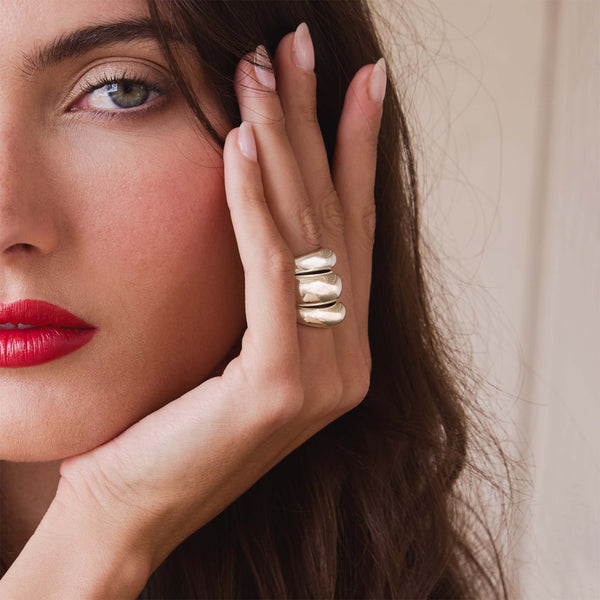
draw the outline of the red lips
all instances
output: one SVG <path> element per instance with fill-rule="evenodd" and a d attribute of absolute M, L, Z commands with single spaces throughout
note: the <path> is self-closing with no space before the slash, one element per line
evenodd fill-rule
<path fill-rule="evenodd" d="M 75 351 L 90 341 L 94 335 L 96 328 L 61 307 L 39 300 L 24 299 L 8 304 L 0 304 L 0 326 L 9 323 L 16 326 L 20 324 L 34 326 L 30 328 L 8 329 L 0 328 L 0 367 L 16 368 L 41 364 L 58 358 Z"/>

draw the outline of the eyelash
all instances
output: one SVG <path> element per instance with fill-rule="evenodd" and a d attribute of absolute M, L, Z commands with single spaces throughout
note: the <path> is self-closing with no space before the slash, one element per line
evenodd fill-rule
<path fill-rule="evenodd" d="M 156 108 L 161 104 L 160 100 L 167 92 L 161 85 L 151 82 L 149 78 L 145 76 L 129 76 L 126 70 L 120 75 L 105 75 L 93 82 L 89 82 L 82 85 L 81 90 L 82 95 L 89 95 L 93 92 L 111 84 L 118 83 L 129 83 L 143 86 L 150 92 L 156 92 L 159 97 L 145 103 L 140 109 L 139 107 L 127 109 L 121 108 L 115 108 L 115 110 L 81 110 L 89 114 L 89 118 L 101 120 L 110 120 L 126 118 L 138 117 Z M 70 111 L 77 112 L 81 112 L 73 108 Z"/>

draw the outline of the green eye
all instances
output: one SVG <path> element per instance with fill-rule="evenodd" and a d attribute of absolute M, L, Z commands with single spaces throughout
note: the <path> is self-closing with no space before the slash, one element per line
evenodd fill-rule
<path fill-rule="evenodd" d="M 114 116 L 118 113 L 137 112 L 147 109 L 145 105 L 154 106 L 153 100 L 165 95 L 161 86 L 152 82 L 144 77 L 132 77 L 125 74 L 119 76 L 108 76 L 82 86 L 83 98 L 71 110 L 84 110 L 98 114 L 102 113 Z"/>
<path fill-rule="evenodd" d="M 146 102 L 150 95 L 150 90 L 143 84 L 136 82 L 127 80 L 123 80 L 119 82 L 114 82 L 106 86 L 106 91 L 112 102 L 120 108 L 130 108 L 140 106 Z"/>

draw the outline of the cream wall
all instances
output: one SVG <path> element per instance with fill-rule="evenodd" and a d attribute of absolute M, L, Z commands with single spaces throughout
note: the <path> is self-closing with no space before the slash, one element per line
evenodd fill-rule
<path fill-rule="evenodd" d="M 452 304 L 460 319 L 460 339 L 471 345 L 479 371 L 499 390 L 488 402 L 510 453 L 529 465 L 529 479 L 516 482 L 524 499 L 513 525 L 511 577 L 514 598 L 600 598 L 600 108 L 600 0 L 372 0 L 383 17 L 382 33 L 391 23 L 397 52 L 393 71 L 405 90 L 404 101 L 417 138 L 424 207 L 423 233 L 444 260 Z"/>

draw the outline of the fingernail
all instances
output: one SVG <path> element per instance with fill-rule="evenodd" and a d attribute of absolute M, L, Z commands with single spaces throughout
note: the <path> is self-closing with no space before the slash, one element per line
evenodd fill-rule
<path fill-rule="evenodd" d="M 372 70 L 369 82 L 369 94 L 372 101 L 377 104 L 382 104 L 384 99 L 386 89 L 387 77 L 386 64 L 384 58 L 380 58 L 374 66 Z"/>
<path fill-rule="evenodd" d="M 255 70 L 256 77 L 261 84 L 271 90 L 276 90 L 276 83 L 275 76 L 273 72 L 273 68 L 267 51 L 264 45 L 259 45 L 256 49 L 254 54 Z"/>
<path fill-rule="evenodd" d="M 293 59 L 297 67 L 306 71 L 313 72 L 315 64 L 314 49 L 308 26 L 304 21 L 296 28 L 292 49 L 292 53 Z"/>
<path fill-rule="evenodd" d="M 255 140 L 251 124 L 249 122 L 243 121 L 238 129 L 237 140 L 238 146 L 242 154 L 247 158 L 255 162 L 257 161 L 257 153 Z"/>

